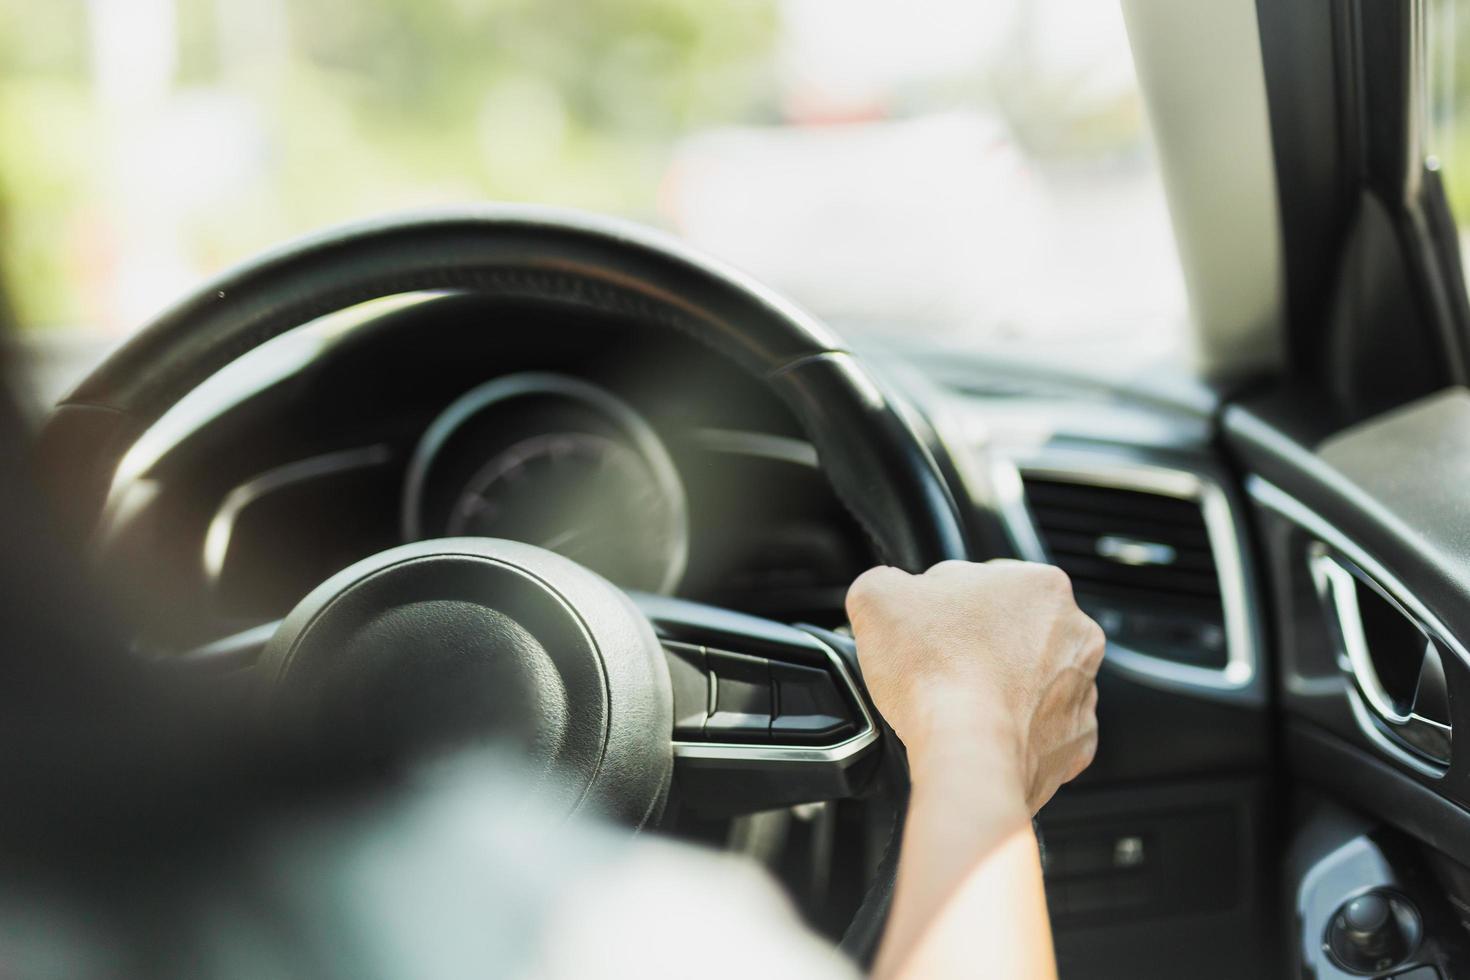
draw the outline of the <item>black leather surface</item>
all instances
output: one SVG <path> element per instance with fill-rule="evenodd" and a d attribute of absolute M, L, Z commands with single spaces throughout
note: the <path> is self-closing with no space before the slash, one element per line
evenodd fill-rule
<path fill-rule="evenodd" d="M 830 352 L 805 358 L 772 374 L 771 385 L 796 414 L 816 448 L 824 472 L 837 495 L 889 562 L 915 571 L 928 567 L 943 554 L 969 558 L 959 520 L 915 519 L 925 515 L 957 515 L 956 503 L 926 446 L 890 400 L 850 353 Z M 892 531 L 908 527 L 902 541 Z"/>
<path fill-rule="evenodd" d="M 768 376 L 823 454 L 823 463 L 841 497 L 872 535 L 886 561 L 912 569 L 966 554 L 955 507 L 931 458 L 882 389 L 844 350 L 837 338 L 807 314 L 741 275 L 694 254 L 671 238 L 619 222 L 549 209 L 495 206 L 394 216 L 333 229 L 267 254 L 210 282 L 135 335 L 63 400 L 42 433 L 40 460 L 51 495 L 68 517 L 84 528 L 98 515 L 115 467 L 135 438 L 190 389 L 245 352 L 305 321 L 373 298 L 420 290 L 464 290 L 617 316 L 685 332 L 759 376 Z"/>

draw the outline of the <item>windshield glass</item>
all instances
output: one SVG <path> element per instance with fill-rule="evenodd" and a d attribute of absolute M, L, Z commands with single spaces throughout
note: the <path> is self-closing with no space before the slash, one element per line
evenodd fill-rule
<path fill-rule="evenodd" d="M 846 331 L 975 348 L 1024 341 L 1064 345 L 1081 338 L 1158 341 L 1177 335 L 1185 319 L 1184 292 L 1119 8 L 1104 0 L 603 0 L 0 0 L 0 250 L 21 323 L 35 339 L 62 331 L 114 337 L 134 328 L 213 271 L 317 226 L 403 207 L 482 200 L 541 202 L 623 214 L 670 230 L 774 286 Z"/>

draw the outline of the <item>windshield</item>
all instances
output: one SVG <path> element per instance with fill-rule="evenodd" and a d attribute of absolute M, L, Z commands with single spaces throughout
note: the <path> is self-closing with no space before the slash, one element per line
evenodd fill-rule
<path fill-rule="evenodd" d="M 485 200 L 540 202 L 621 214 L 665 228 L 746 270 L 845 330 L 957 346 L 1170 338 L 1184 323 L 1184 292 L 1119 8 L 1105 0 L 765 0 L 45 0 L 0 0 L 0 251 L 20 321 L 33 339 L 62 332 L 115 337 L 134 328 L 214 271 L 320 225 L 410 206 Z"/>

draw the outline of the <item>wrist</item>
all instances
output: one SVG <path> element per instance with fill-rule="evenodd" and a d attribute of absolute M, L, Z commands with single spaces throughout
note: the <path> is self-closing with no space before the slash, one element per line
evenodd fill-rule
<path fill-rule="evenodd" d="M 1018 830 L 1029 827 L 1032 815 L 1019 769 L 1008 758 L 986 747 L 955 747 L 923 756 L 916 768 L 911 766 L 912 781 L 909 798 L 908 819 L 915 824 L 931 824 L 937 820 L 950 829 L 950 842 L 965 845 L 956 850 L 956 855 L 979 853 Z"/>
<path fill-rule="evenodd" d="M 1027 784 L 1018 737 L 1008 725 L 998 722 L 968 722 L 961 724 L 947 724 L 935 718 L 917 745 L 907 745 L 910 776 L 915 792 L 938 792 L 956 803 L 968 799 L 982 800 L 1003 811 L 1012 805 L 1027 813 Z"/>
<path fill-rule="evenodd" d="M 994 757 L 986 763 L 1004 763 L 1008 760 L 1017 764 L 1020 758 L 1022 741 L 1018 727 L 1012 715 L 1001 706 L 983 701 L 973 696 L 947 690 L 929 694 L 919 700 L 923 710 L 910 712 L 900 733 L 909 754 L 911 765 L 930 757 L 944 758 L 958 751 L 979 753 Z"/>

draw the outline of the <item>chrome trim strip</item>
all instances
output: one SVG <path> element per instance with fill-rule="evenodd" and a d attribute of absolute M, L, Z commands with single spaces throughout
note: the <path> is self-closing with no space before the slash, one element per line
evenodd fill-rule
<path fill-rule="evenodd" d="M 210 672 L 216 671 L 223 672 L 242 671 L 252 667 L 281 624 L 281 620 L 273 620 L 215 640 L 195 648 L 176 653 L 142 653 L 153 665 Z"/>
<path fill-rule="evenodd" d="M 1084 485 L 1147 492 L 1199 503 L 1214 557 L 1221 594 L 1227 650 L 1226 665 L 1223 670 L 1178 663 L 1109 642 L 1106 663 L 1119 672 L 1141 682 L 1171 690 L 1231 698 L 1259 696 L 1260 676 L 1255 630 L 1256 620 L 1248 589 L 1242 548 L 1229 498 L 1219 482 L 1199 472 L 1115 458 L 1092 450 L 1041 449 L 1015 452 L 999 467 L 1013 467 L 1017 478 L 1034 477 Z M 1050 561 L 1023 497 L 1009 504 L 1002 498 L 1001 515 L 1024 558 L 1034 561 Z"/>
<path fill-rule="evenodd" d="M 816 448 L 809 442 L 795 438 L 754 431 L 713 428 L 701 428 L 694 432 L 695 441 L 704 449 L 720 453 L 749 456 L 788 463 L 814 469 L 820 467 Z"/>
<path fill-rule="evenodd" d="M 127 450 L 113 479 L 112 492 L 142 476 L 187 437 L 265 389 L 296 374 L 311 364 L 333 341 L 372 320 L 451 294 L 447 291 L 419 291 L 372 300 L 316 318 L 286 332 L 249 351 L 216 372 L 172 406 Z"/>
<path fill-rule="evenodd" d="M 989 481 L 995 497 L 995 506 L 1015 553 L 1030 561 L 1047 563 L 1047 555 L 1026 505 L 1024 486 L 1020 470 L 1012 459 L 997 453 L 990 456 Z"/>
<path fill-rule="evenodd" d="M 1339 652 L 1340 666 L 1352 676 L 1370 707 L 1390 724 L 1407 724 L 1410 720 L 1410 714 L 1398 710 L 1378 675 L 1368 647 L 1358 602 L 1357 585 L 1360 579 L 1330 554 L 1323 542 L 1313 541 L 1308 546 L 1307 563 L 1320 601 L 1331 610 L 1338 627 L 1337 639 L 1342 643 Z M 1411 625 L 1422 634 L 1422 629 L 1408 612 L 1390 596 L 1365 581 L 1378 594 Z M 1426 645 L 1432 643 L 1427 636 L 1422 636 Z"/>
<path fill-rule="evenodd" d="M 305 482 L 335 473 L 384 465 L 392 459 L 392 450 L 385 443 L 338 451 L 291 462 L 263 472 L 236 486 L 227 493 L 210 521 L 204 539 L 201 557 L 204 574 L 210 587 L 216 586 L 220 577 L 239 515 L 250 505 L 272 492 L 294 484 Z"/>
<path fill-rule="evenodd" d="M 1122 535 L 1109 535 L 1099 537 L 1095 543 L 1095 552 L 1099 557 L 1127 567 L 1171 567 L 1178 558 L 1177 549 L 1170 545 Z"/>
<path fill-rule="evenodd" d="M 1437 766 L 1403 748 L 1387 735 L 1376 722 L 1370 709 L 1355 685 L 1347 685 L 1346 694 L 1355 721 L 1362 732 L 1377 749 L 1397 762 L 1427 777 L 1438 779 L 1443 777 L 1447 771 L 1445 766 Z"/>
<path fill-rule="evenodd" d="M 676 758 L 799 765 L 841 766 L 868 750 L 878 740 L 878 727 L 851 674 L 840 656 L 826 643 L 812 636 L 821 646 L 853 703 L 857 704 L 863 720 L 863 730 L 834 746 L 763 745 L 755 744 L 691 742 L 674 740 L 673 749 Z"/>

